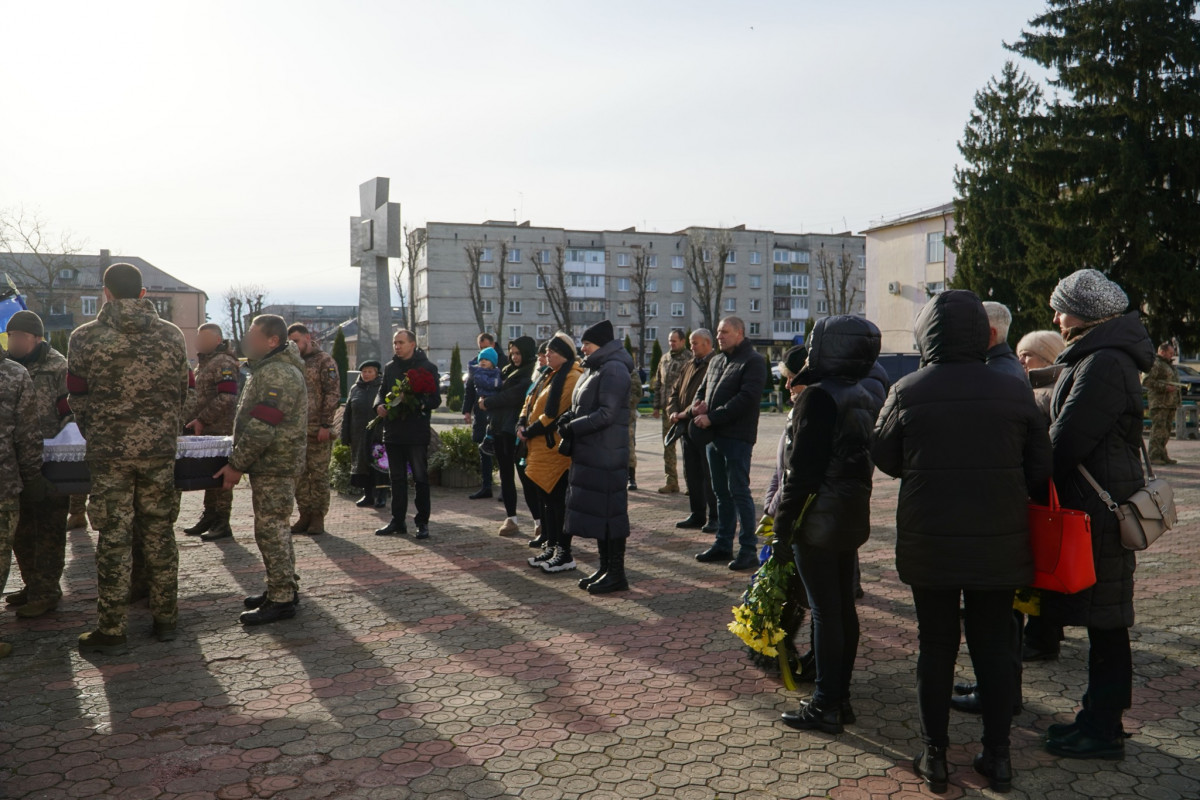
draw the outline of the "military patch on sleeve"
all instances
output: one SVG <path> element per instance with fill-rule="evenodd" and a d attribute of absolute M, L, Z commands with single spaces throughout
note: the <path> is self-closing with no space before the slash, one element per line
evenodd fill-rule
<path fill-rule="evenodd" d="M 263 400 L 260 404 L 272 407 L 277 407 L 279 398 L 279 391 L 277 390 L 271 389 L 267 391 Z"/>
<path fill-rule="evenodd" d="M 223 394 L 230 394 L 235 395 L 239 392 L 236 377 L 234 371 L 230 368 L 225 368 L 220 371 L 218 383 L 216 385 L 216 392 Z"/>

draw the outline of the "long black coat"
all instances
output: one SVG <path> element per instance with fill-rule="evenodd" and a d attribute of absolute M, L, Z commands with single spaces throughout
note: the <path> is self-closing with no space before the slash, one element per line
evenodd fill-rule
<path fill-rule="evenodd" d="M 1050 435 L 1053 446 L 1055 480 L 1063 506 L 1084 510 L 1090 515 L 1097 583 L 1093 588 L 1070 596 L 1046 592 L 1042 612 L 1049 618 L 1064 624 L 1109 629 L 1132 626 L 1134 620 L 1133 597 L 1135 554 L 1121 546 L 1117 520 L 1076 468 L 1082 464 L 1119 504 L 1143 484 L 1140 447 L 1142 438 L 1143 410 L 1139 371 L 1148 371 L 1154 360 L 1154 345 L 1135 312 L 1102 323 L 1068 346 L 1055 362 L 1065 366 L 1052 394 Z"/>
<path fill-rule="evenodd" d="M 981 301 L 970 291 L 947 291 L 934 297 L 918 316 L 915 333 L 925 366 L 895 383 L 877 420 L 872 454 L 879 470 L 902 479 L 897 510 L 897 564 L 900 580 L 912 586 L 975 589 L 1015 589 L 1029 584 L 1034 576 L 1027 517 L 1027 497 L 1045 500 L 1052 467 L 1046 419 L 1038 410 L 1029 387 L 987 366 L 984 358 L 990 328 Z"/>
<path fill-rule="evenodd" d="M 573 394 L 571 410 L 574 416 L 568 427 L 574 441 L 568 481 L 566 530 L 570 535 L 591 538 L 626 538 L 630 534 L 627 508 L 628 492 L 630 383 L 633 361 L 620 342 L 614 340 L 598 349 L 583 361 L 585 373 L 576 384 Z"/>
<path fill-rule="evenodd" d="M 374 381 L 366 382 L 359 378 L 351 388 L 343 411 L 340 440 L 351 448 L 352 458 L 351 473 L 355 475 L 370 474 L 373 468 L 371 451 L 373 445 L 382 441 L 381 426 L 377 426 L 372 432 L 366 429 L 367 424 L 376 417 L 375 402 L 382 380 L 378 375 Z"/>

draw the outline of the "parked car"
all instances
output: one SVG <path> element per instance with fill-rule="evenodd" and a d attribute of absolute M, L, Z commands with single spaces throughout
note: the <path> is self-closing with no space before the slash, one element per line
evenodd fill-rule
<path fill-rule="evenodd" d="M 1189 366 L 1180 364 L 1177 368 L 1180 384 L 1181 382 L 1180 392 L 1183 399 L 1200 401 L 1200 372 L 1194 368 Z"/>

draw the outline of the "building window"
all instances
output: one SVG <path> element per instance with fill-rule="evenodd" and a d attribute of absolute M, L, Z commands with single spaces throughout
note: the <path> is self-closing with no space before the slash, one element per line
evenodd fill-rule
<path fill-rule="evenodd" d="M 515 315 L 518 315 L 522 313 L 522 301 L 518 300 L 509 300 L 507 303 L 507 313 Z"/>
<path fill-rule="evenodd" d="M 815 286 L 816 290 L 821 291 L 825 291 L 825 282 L 824 278 L 820 277 L 815 277 Z"/>
<path fill-rule="evenodd" d="M 536 276 L 536 288 L 539 290 L 545 290 L 545 282 L 542 276 Z"/>
<path fill-rule="evenodd" d="M 553 335 L 552 326 L 548 325 L 538 325 L 536 328 L 536 335 L 539 340 L 550 338 Z"/>
<path fill-rule="evenodd" d="M 752 265 L 757 265 L 762 263 L 761 254 L 759 251 L 751 251 L 749 256 L 750 260 L 749 263 Z"/>
<path fill-rule="evenodd" d="M 945 260 L 944 245 L 944 232 L 932 232 L 927 235 L 927 263 L 934 263 L 942 262 Z"/>
<path fill-rule="evenodd" d="M 685 290 L 685 283 L 683 279 L 673 279 L 671 282 L 671 291 L 674 293 L 683 293 Z"/>
<path fill-rule="evenodd" d="M 727 253 L 725 263 L 728 264 L 736 264 L 736 251 L 731 250 Z"/>
<path fill-rule="evenodd" d="M 538 258 L 541 264 L 550 264 L 550 250 L 543 249 L 539 251 Z"/>
<path fill-rule="evenodd" d="M 926 283 L 926 291 L 928 295 L 932 296 L 945 291 L 945 285 L 944 281 L 938 281 L 936 282 L 930 282 Z"/>
<path fill-rule="evenodd" d="M 798 250 L 776 249 L 773 252 L 773 261 L 777 264 L 810 264 L 810 252 L 805 250 Z"/>
<path fill-rule="evenodd" d="M 522 252 L 520 248 L 513 248 L 508 251 L 508 263 L 520 263 L 521 259 L 521 254 Z"/>
<path fill-rule="evenodd" d="M 59 270 L 58 275 L 59 280 L 70 281 L 75 278 L 75 270 L 71 268 L 64 268 Z"/>
<path fill-rule="evenodd" d="M 493 262 L 493 252 L 492 248 L 485 247 L 481 249 L 480 254 L 480 262 Z"/>
<path fill-rule="evenodd" d="M 749 300 L 749 311 L 753 312 L 757 312 L 761 311 L 761 302 L 759 298 L 754 298 Z"/>
<path fill-rule="evenodd" d="M 762 275 L 750 275 L 749 278 L 749 287 L 752 289 L 762 289 Z"/>
<path fill-rule="evenodd" d="M 618 291 L 627 292 L 631 290 L 631 278 L 623 277 L 617 279 L 617 287 Z"/>
<path fill-rule="evenodd" d="M 681 302 L 673 302 L 671 305 L 671 317 L 683 317 L 685 312 L 685 305 Z"/>
<path fill-rule="evenodd" d="M 724 310 L 727 312 L 736 312 L 736 298 L 726 298 L 724 301 Z"/>
<path fill-rule="evenodd" d="M 736 287 L 736 276 L 732 274 L 725 274 L 724 285 L 727 288 L 732 288 Z"/>
<path fill-rule="evenodd" d="M 646 290 L 649 292 L 657 292 L 658 288 L 657 283 L 657 279 L 650 279 L 646 281 Z"/>
<path fill-rule="evenodd" d="M 685 266 L 685 260 L 684 256 L 680 255 L 672 255 L 671 265 L 673 269 L 683 269 Z"/>
<path fill-rule="evenodd" d="M 865 278 L 859 278 L 857 281 L 857 289 L 861 291 L 865 291 Z"/>
<path fill-rule="evenodd" d="M 519 325 L 510 325 L 509 328 L 509 339 L 515 339 L 521 337 L 523 334 L 523 326 Z"/>
<path fill-rule="evenodd" d="M 480 273 L 478 278 L 479 286 L 482 288 L 493 288 L 494 284 L 494 276 L 490 273 Z"/>
<path fill-rule="evenodd" d="M 545 315 L 549 313 L 548 304 L 546 300 L 539 301 L 538 312 L 539 315 Z"/>
<path fill-rule="evenodd" d="M 627 317 L 631 315 L 630 304 L 625 302 L 618 304 L 617 315 L 623 317 Z"/>
<path fill-rule="evenodd" d="M 785 264 L 789 262 L 789 251 L 780 249 L 775 249 L 773 252 L 773 262 L 777 264 Z"/>
<path fill-rule="evenodd" d="M 828 313 L 828 302 L 824 299 L 818 299 L 816 305 L 816 309 L 817 313 L 824 314 Z"/>
<path fill-rule="evenodd" d="M 864 302 L 860 300 L 857 304 L 857 313 L 861 314 L 865 312 L 864 306 Z"/>
<path fill-rule="evenodd" d="M 480 306 L 480 310 L 482 314 L 491 314 L 493 311 L 493 301 L 489 299 L 481 301 Z"/>
<path fill-rule="evenodd" d="M 172 302 L 170 298 L 146 298 L 149 299 L 161 319 L 170 321 L 172 317 Z"/>
<path fill-rule="evenodd" d="M 646 261 L 646 266 L 649 268 L 657 268 L 657 255 L 651 254 L 645 255 Z"/>
<path fill-rule="evenodd" d="M 804 332 L 805 324 L 805 319 L 777 319 L 772 322 L 773 333 L 776 338 L 787 338 Z"/>
<path fill-rule="evenodd" d="M 520 274 L 513 274 L 508 277 L 508 284 L 509 288 L 520 288 L 522 279 Z"/>
<path fill-rule="evenodd" d="M 653 326 L 649 326 L 645 329 L 645 333 L 643 340 L 648 342 L 657 340 L 658 336 L 658 328 Z"/>
<path fill-rule="evenodd" d="M 658 314 L 658 305 L 657 301 L 652 303 L 647 303 L 645 306 L 646 316 L 651 317 L 656 317 Z"/>
<path fill-rule="evenodd" d="M 858 255 L 857 258 L 857 264 L 859 269 L 865 269 L 865 255 Z"/>
<path fill-rule="evenodd" d="M 598 288 L 602 285 L 601 282 L 603 276 L 577 273 L 569 273 L 564 276 L 564 282 L 568 287 L 587 288 Z"/>
<path fill-rule="evenodd" d="M 701 256 L 702 262 L 707 263 L 712 260 L 712 255 L 710 250 L 704 247 L 701 251 Z"/>
<path fill-rule="evenodd" d="M 808 293 L 809 277 L 807 274 L 782 274 L 775 277 L 775 285 L 778 287 L 788 287 L 786 294 L 795 297 L 807 297 Z"/>
<path fill-rule="evenodd" d="M 630 257 L 628 253 L 618 253 L 616 257 L 616 265 L 619 267 L 630 267 Z"/>
<path fill-rule="evenodd" d="M 620 326 L 616 328 L 616 336 L 617 340 L 623 340 L 628 333 L 628 327 L 624 326 Z"/>
<path fill-rule="evenodd" d="M 761 335 L 761 323 L 755 322 L 749 322 L 748 325 L 748 335 L 755 337 Z"/>
<path fill-rule="evenodd" d="M 84 316 L 96 316 L 97 312 L 97 305 L 98 297 L 92 296 L 81 297 L 81 314 Z"/>
<path fill-rule="evenodd" d="M 51 315 L 64 315 L 68 313 L 66 300 L 53 300 L 50 304 L 48 313 Z"/>

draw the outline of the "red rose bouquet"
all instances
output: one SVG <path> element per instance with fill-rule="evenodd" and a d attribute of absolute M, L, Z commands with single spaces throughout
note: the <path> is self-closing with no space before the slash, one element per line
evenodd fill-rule
<path fill-rule="evenodd" d="M 386 419 L 393 420 L 424 411 L 426 400 L 437 392 L 437 383 L 432 373 L 422 368 L 415 368 L 407 371 L 403 377 L 397 381 L 385 397 Z M 373 429 L 384 418 L 377 417 L 367 424 L 368 429 Z"/>

